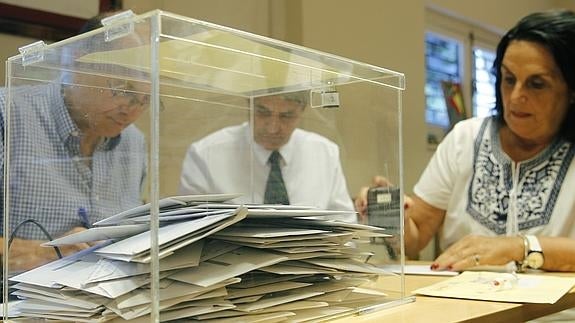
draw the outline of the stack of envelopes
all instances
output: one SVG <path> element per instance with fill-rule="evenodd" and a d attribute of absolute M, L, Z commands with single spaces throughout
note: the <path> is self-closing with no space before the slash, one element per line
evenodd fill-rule
<path fill-rule="evenodd" d="M 381 228 L 330 220 L 329 216 L 340 215 L 342 211 L 321 210 L 309 207 L 272 205 L 236 205 L 224 203 L 237 195 L 221 194 L 217 195 L 176 196 L 160 200 L 158 240 L 160 263 L 160 285 L 159 300 L 161 321 L 179 320 L 209 322 L 299 322 L 323 319 L 354 312 L 359 308 L 385 302 L 385 293 L 360 287 L 380 276 L 393 274 L 365 262 L 370 253 L 359 252 L 355 242 L 367 238 L 387 236 Z M 152 302 L 150 290 L 150 207 L 149 203 L 96 222 L 91 229 L 47 242 L 46 247 L 88 242 L 95 243 L 93 247 L 10 278 L 15 284 L 12 294 L 23 300 L 14 305 L 21 316 L 81 322 L 126 321 L 149 322 Z"/>

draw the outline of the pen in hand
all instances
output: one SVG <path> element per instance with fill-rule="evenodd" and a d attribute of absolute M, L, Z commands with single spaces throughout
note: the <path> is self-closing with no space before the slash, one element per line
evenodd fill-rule
<path fill-rule="evenodd" d="M 88 229 L 89 227 L 90 229 L 91 225 L 88 216 L 87 211 L 84 207 L 80 207 L 78 210 L 78 215 L 80 219 L 80 221 L 83 227 Z"/>

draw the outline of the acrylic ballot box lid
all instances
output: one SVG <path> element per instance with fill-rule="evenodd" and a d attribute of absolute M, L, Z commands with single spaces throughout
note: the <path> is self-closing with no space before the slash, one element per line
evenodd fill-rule
<path fill-rule="evenodd" d="M 156 10 L 139 16 L 129 11 L 102 19 L 103 27 L 53 44 L 39 42 L 20 48 L 20 54 L 8 59 L 6 85 L 0 101 L 5 130 L 3 209 L 4 254 L 3 297 L 10 304 L 3 309 L 20 317 L 101 322 L 109 320 L 246 319 L 307 321 L 357 314 L 413 301 L 405 292 L 403 272 L 388 272 L 382 265 L 402 266 L 405 260 L 403 248 L 403 173 L 401 157 L 401 97 L 406 84 L 402 73 L 218 25 Z M 391 186 L 370 191 L 365 215 L 357 213 L 352 202 L 376 174 L 387 178 Z M 280 181 L 269 157 L 277 150 Z M 290 201 L 273 200 L 282 181 L 281 195 Z"/>

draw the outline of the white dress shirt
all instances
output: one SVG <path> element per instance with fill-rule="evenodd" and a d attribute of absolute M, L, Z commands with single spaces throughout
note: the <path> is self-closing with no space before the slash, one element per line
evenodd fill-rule
<path fill-rule="evenodd" d="M 238 203 L 263 203 L 265 187 L 270 168 L 267 160 L 272 152 L 253 142 L 248 122 L 243 124 L 224 128 L 209 135 L 190 145 L 183 163 L 179 192 L 181 194 L 238 193 L 244 194 L 231 202 Z M 282 157 L 281 170 L 291 204 L 316 207 L 331 210 L 354 210 L 340 163 L 338 146 L 320 135 L 299 129 L 295 129 L 289 140 L 279 151 Z M 355 213 L 338 219 L 355 222 L 356 218 Z"/>

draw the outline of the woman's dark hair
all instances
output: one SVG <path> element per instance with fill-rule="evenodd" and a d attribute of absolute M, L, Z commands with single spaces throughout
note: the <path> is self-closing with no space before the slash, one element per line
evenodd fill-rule
<path fill-rule="evenodd" d="M 501 70 L 502 61 L 505 53 L 510 43 L 519 40 L 533 42 L 540 44 L 546 47 L 554 58 L 556 64 L 560 70 L 563 77 L 567 84 L 569 93 L 575 92 L 575 13 L 568 10 L 551 10 L 531 14 L 523 18 L 511 29 L 505 34 L 498 44 L 492 70 L 496 78 L 495 90 L 496 96 L 496 102 L 495 109 L 498 120 L 503 124 L 505 123 L 503 116 L 503 105 L 500 87 L 502 81 Z M 570 105 L 559 132 L 559 136 L 571 142 L 575 142 L 575 104 L 570 101 Z"/>

